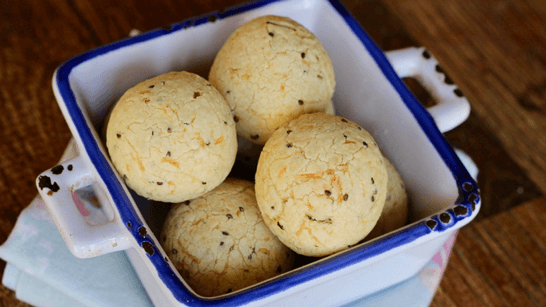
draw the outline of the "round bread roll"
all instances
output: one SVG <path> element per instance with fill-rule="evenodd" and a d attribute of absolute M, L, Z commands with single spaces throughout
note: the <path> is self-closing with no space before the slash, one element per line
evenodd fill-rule
<path fill-rule="evenodd" d="M 387 158 L 384 158 L 388 176 L 387 193 L 385 204 L 380 217 L 375 227 L 365 239 L 369 240 L 390 232 L 399 228 L 403 227 L 406 223 L 408 215 L 408 199 L 404 182 L 394 166 Z"/>
<path fill-rule="evenodd" d="M 162 230 L 161 239 L 162 246 L 178 271 L 193 290 L 202 296 L 215 296 L 238 290 L 288 271 L 292 268 L 295 256 L 293 252 L 279 241 L 264 223 L 256 203 L 253 183 L 247 181 L 228 178 L 225 182 L 212 191 L 196 199 L 175 205 L 169 213 Z"/>
<path fill-rule="evenodd" d="M 234 163 L 237 150 L 236 127 L 228 105 L 222 95 L 208 82 L 200 76 L 186 72 L 172 72 L 143 81 L 130 89 L 122 96 L 113 109 L 108 122 L 106 137 L 107 148 L 113 164 L 128 186 L 141 196 L 162 202 L 180 202 L 200 196 L 216 187 L 226 178 Z"/>
<path fill-rule="evenodd" d="M 359 242 L 372 230 L 378 220 L 384 205 L 387 189 L 387 173 L 380 150 L 371 135 L 358 125 L 341 117 L 323 113 L 303 114 L 296 119 L 285 124 L 276 131 L 265 145 L 259 160 L 256 175 L 256 193 L 257 201 L 265 221 L 274 234 L 285 244 L 297 253 L 308 256 L 325 256 L 347 248 Z"/>
<path fill-rule="evenodd" d="M 230 105 L 237 123 L 237 131 L 243 137 L 255 143 L 263 145 L 277 128 L 285 122 L 301 114 L 327 110 L 334 92 L 335 81 L 332 63 L 325 49 L 314 35 L 300 24 L 288 18 L 276 16 L 263 16 L 249 22 L 240 27 L 230 36 L 216 56 L 210 71 L 209 80 L 223 94 Z"/>

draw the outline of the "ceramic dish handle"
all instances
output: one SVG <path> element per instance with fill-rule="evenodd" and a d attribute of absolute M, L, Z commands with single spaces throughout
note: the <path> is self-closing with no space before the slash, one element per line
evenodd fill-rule
<path fill-rule="evenodd" d="M 468 117 L 470 113 L 470 105 L 467 99 L 463 96 L 462 92 L 448 77 L 443 71 L 439 65 L 438 61 L 423 47 L 410 47 L 408 48 L 386 52 L 387 57 L 396 72 L 400 78 L 410 77 L 414 78 L 427 90 L 437 103 L 437 104 L 427 109 L 435 121 L 439 129 L 442 133 L 450 130 L 456 127 L 465 121 Z"/>
<path fill-rule="evenodd" d="M 44 172 L 37 178 L 36 183 L 42 198 L 47 205 L 63 238 L 72 253 L 79 258 L 87 258 L 97 256 L 111 252 L 126 249 L 130 246 L 129 235 L 128 231 L 116 216 L 111 221 L 97 225 L 92 225 L 87 222 L 84 217 L 86 209 L 75 201 L 73 193 L 80 188 L 88 186 L 97 181 L 87 166 L 81 155 L 73 159 L 65 162 Z M 109 205 L 101 202 L 102 206 Z"/>

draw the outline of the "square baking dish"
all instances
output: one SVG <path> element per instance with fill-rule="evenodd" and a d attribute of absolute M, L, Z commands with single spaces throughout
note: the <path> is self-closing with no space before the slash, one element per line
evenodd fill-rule
<path fill-rule="evenodd" d="M 446 78 L 432 55 L 423 48 L 411 48 L 383 53 L 341 4 L 334 0 L 266 0 L 212 13 L 148 32 L 83 53 L 60 65 L 52 78 L 55 96 L 78 145 L 80 156 L 42 173 L 37 180 L 37 186 L 70 250 L 76 257 L 85 258 L 125 250 L 152 300 L 156 306 L 227 306 L 252 305 L 291 306 L 325 306 L 340 305 L 385 288 L 413 276 L 428 262 L 452 233 L 472 220 L 480 209 L 479 188 L 441 133 L 463 123 L 470 111 L 469 104 L 459 89 Z M 270 14 L 290 17 L 303 25 L 317 36 L 331 57 L 335 70 L 337 86 L 333 100 L 336 113 L 361 125 L 373 135 L 385 156 L 396 166 L 406 184 L 410 205 L 410 222 L 405 227 L 331 256 L 311 261 L 289 272 L 245 289 L 217 297 L 206 298 L 196 295 L 185 283 L 166 256 L 157 239 L 162 221 L 154 211 L 157 205 L 129 191 L 113 167 L 100 137 L 100 129 L 109 109 L 125 91 L 140 81 L 174 70 L 192 71 L 206 78 L 215 55 L 229 35 L 239 26 L 256 17 Z M 402 77 L 412 77 L 418 80 L 436 100 L 436 105 L 427 110 L 417 101 L 402 81 Z M 79 190 L 94 191 L 99 206 L 84 206 L 73 197 Z"/>

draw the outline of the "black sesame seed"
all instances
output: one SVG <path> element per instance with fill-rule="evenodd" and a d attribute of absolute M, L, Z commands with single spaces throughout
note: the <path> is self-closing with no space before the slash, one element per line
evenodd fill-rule
<path fill-rule="evenodd" d="M 372 203 L 373 202 L 375 201 L 375 197 L 373 195 L 371 198 Z"/>
<path fill-rule="evenodd" d="M 188 206 L 190 205 L 190 200 L 188 200 L 183 203 Z"/>
<path fill-rule="evenodd" d="M 157 182 L 157 185 L 163 185 L 163 182 Z"/>
<path fill-rule="evenodd" d="M 151 88 L 149 89 L 154 88 L 155 85 L 150 85 L 149 88 Z"/>
<path fill-rule="evenodd" d="M 119 134 L 116 134 L 117 138 L 121 138 L 121 134 L 117 133 Z"/>
<path fill-rule="evenodd" d="M 132 228 L 132 226 L 131 222 L 127 222 L 127 226 L 128 228 Z"/>
<path fill-rule="evenodd" d="M 289 142 L 287 145 L 286 143 L 287 148 L 291 148 L 292 146 Z"/>
<path fill-rule="evenodd" d="M 302 59 L 305 58 L 305 53 L 302 52 L 301 55 Z"/>
<path fill-rule="evenodd" d="M 242 212 L 244 212 L 244 208 L 243 207 L 239 207 L 239 210 Z"/>
<path fill-rule="evenodd" d="M 203 186 L 204 185 L 208 184 L 206 182 L 202 182 Z"/>
<path fill-rule="evenodd" d="M 239 118 L 236 116 L 233 117 L 233 118 L 236 123 L 239 122 Z"/>
<path fill-rule="evenodd" d="M 199 92 L 194 92 L 193 98 L 195 99 L 201 95 Z"/>
<path fill-rule="evenodd" d="M 228 236 L 230 234 L 228 232 L 222 231 L 222 233 L 224 236 Z"/>
<path fill-rule="evenodd" d="M 68 170 L 71 171 L 72 171 L 73 167 L 72 163 L 71 165 L 70 163 L 67 167 Z"/>
<path fill-rule="evenodd" d="M 224 124 L 227 125 L 229 123 L 226 121 L 224 121 Z"/>
<path fill-rule="evenodd" d="M 347 139 L 347 135 L 343 134 L 343 136 L 346 140 Z"/>
<path fill-rule="evenodd" d="M 284 230 L 284 228 L 278 221 L 277 223 L 278 227 L 282 230 Z"/>
<path fill-rule="evenodd" d="M 229 219 L 233 219 L 233 216 L 230 214 L 226 214 L 227 218 Z"/>
<path fill-rule="evenodd" d="M 320 75 L 317 75 L 317 78 L 322 79 L 324 78 Z"/>
<path fill-rule="evenodd" d="M 330 196 L 331 195 L 331 191 L 327 190 L 325 190 L 325 194 L 326 196 Z"/>
<path fill-rule="evenodd" d="M 289 134 L 293 131 L 291 130 L 288 130 L 286 131 L 288 135 Z"/>
<path fill-rule="evenodd" d="M 227 89 L 226 94 L 230 94 L 231 92 L 232 91 L 228 90 Z"/>
<path fill-rule="evenodd" d="M 271 206 L 271 209 L 274 210 L 275 209 L 274 206 Z"/>
<path fill-rule="evenodd" d="M 224 242 L 222 240 L 219 245 L 222 246 L 224 245 Z"/>
<path fill-rule="evenodd" d="M 268 32 L 269 36 L 274 37 L 274 33 L 270 32 L 269 33 Z"/>
<path fill-rule="evenodd" d="M 368 146 L 367 142 L 363 141 L 363 144 L 365 148 L 368 148 Z"/>
<path fill-rule="evenodd" d="M 374 184 L 375 184 L 374 178 L 372 176 L 371 178 L 371 183 Z"/>
<path fill-rule="evenodd" d="M 166 154 L 167 157 L 171 157 L 171 153 L 169 150 Z"/>
<path fill-rule="evenodd" d="M 342 122 L 347 123 L 349 122 L 345 119 L 341 119 Z"/>
<path fill-rule="evenodd" d="M 169 127 L 168 126 L 167 132 L 170 133 L 172 132 L 172 129 Z"/>
<path fill-rule="evenodd" d="M 349 197 L 348 194 L 344 194 L 343 200 L 346 201 L 347 201 Z"/>

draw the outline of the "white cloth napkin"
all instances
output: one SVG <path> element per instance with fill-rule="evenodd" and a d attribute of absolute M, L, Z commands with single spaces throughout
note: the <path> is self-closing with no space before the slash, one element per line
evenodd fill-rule
<path fill-rule="evenodd" d="M 51 218 L 50 214 L 40 197 L 36 197 L 32 203 L 20 214 L 15 227 L 7 240 L 0 248 L 0 257 L 8 263 L 5 269 L 2 281 L 5 286 L 15 291 L 17 299 L 36 306 L 144 306 L 152 306 L 146 293 L 127 257 L 124 252 L 117 252 L 90 259 L 78 259 L 71 254 Z"/>
<path fill-rule="evenodd" d="M 20 215 L 12 232 L 5 243 L 0 246 L 0 257 L 7 262 L 2 281 L 6 287 L 15 291 L 17 299 L 36 306 L 74 307 L 85 306 L 135 306 L 153 306 L 124 251 L 116 252 L 89 259 L 78 259 L 71 254 L 57 229 L 47 208 L 38 195 Z M 435 257 L 415 276 L 401 283 L 346 305 L 346 307 L 367 306 L 428 306 L 433 298 L 444 271 L 456 235 L 455 231 Z M 477 175 L 477 168 L 464 152 L 456 151 L 475 179 Z M 75 143 L 71 141 L 61 161 L 65 161 L 77 155 Z"/>

